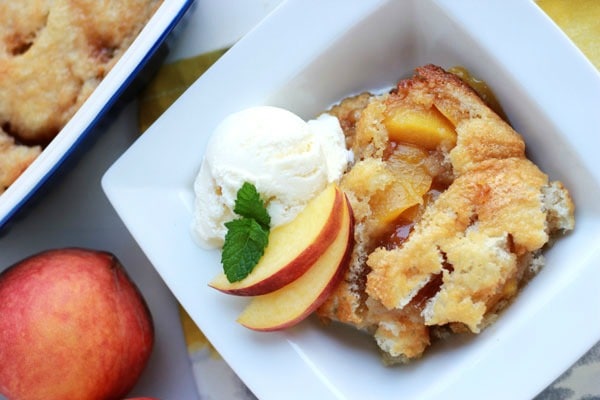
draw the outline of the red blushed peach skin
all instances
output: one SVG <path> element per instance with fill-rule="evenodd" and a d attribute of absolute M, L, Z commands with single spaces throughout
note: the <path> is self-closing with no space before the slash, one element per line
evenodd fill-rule
<path fill-rule="evenodd" d="M 122 399 L 137 381 L 150 356 L 154 340 L 154 331 L 150 313 L 143 298 L 118 261 L 112 254 L 93 250 L 69 248 L 46 251 L 30 257 L 3 271 L 0 275 L 0 393 L 10 399 L 28 400 L 33 399 Z"/>
<path fill-rule="evenodd" d="M 310 266 L 324 253 L 340 231 L 344 206 L 344 196 L 340 188 L 336 184 L 331 184 L 322 192 L 309 202 L 303 211 L 290 223 L 274 228 L 270 233 L 268 245 L 263 256 L 250 274 L 242 280 L 237 282 L 229 282 L 224 272 L 220 274 L 208 285 L 227 294 L 245 296 L 254 296 L 269 293 L 279 289 L 293 281 L 305 273 Z"/>
<path fill-rule="evenodd" d="M 239 317 L 237 321 L 245 327 L 259 331 L 273 331 L 290 327 L 298 323 L 307 317 L 322 304 L 343 277 L 352 251 L 353 229 L 354 225 L 350 203 L 344 198 L 342 226 L 334 241 L 314 264 L 300 277 L 286 286 L 271 293 L 253 298 Z"/>

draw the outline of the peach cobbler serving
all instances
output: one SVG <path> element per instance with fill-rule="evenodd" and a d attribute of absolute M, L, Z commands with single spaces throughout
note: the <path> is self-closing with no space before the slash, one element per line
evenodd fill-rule
<path fill-rule="evenodd" d="M 479 332 L 491 323 L 517 293 L 520 287 L 540 269 L 544 262 L 541 250 L 555 237 L 574 228 L 574 206 L 568 192 L 560 182 L 552 181 L 533 163 L 526 158 L 524 140 L 459 78 L 436 66 L 428 65 L 416 69 L 414 77 L 400 81 L 390 93 L 378 96 L 366 94 L 344 100 L 329 111 L 339 119 L 356 160 L 341 179 L 340 186 L 349 198 L 355 217 L 355 242 L 349 267 L 343 281 L 317 312 L 323 319 L 339 321 L 372 333 L 387 363 L 405 362 L 419 357 L 434 340 L 456 332 Z"/>
<path fill-rule="evenodd" d="M 399 81 L 394 89 L 384 94 L 365 93 L 345 99 L 316 119 L 306 122 L 287 110 L 266 106 L 251 108 L 228 116 L 214 132 L 195 183 L 196 203 L 194 230 L 201 244 L 222 249 L 223 271 L 208 285 L 226 294 L 253 297 L 237 321 L 256 331 L 273 331 L 293 326 L 315 311 L 322 320 L 348 324 L 373 335 L 388 365 L 420 358 L 433 341 L 458 332 L 478 333 L 491 323 L 544 264 L 542 250 L 554 238 L 574 228 L 574 206 L 567 190 L 526 158 L 524 140 L 483 99 L 493 97 L 479 95 L 466 78 L 431 64 L 416 69 L 415 76 Z"/>

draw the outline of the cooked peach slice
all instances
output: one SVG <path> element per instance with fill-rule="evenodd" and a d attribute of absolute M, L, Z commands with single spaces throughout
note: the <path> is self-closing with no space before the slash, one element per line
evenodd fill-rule
<path fill-rule="evenodd" d="M 249 275 L 245 278 L 236 282 L 230 282 L 224 273 L 220 274 L 208 285 L 227 294 L 246 296 L 259 295 L 274 291 L 286 285 L 305 273 L 310 266 L 326 251 L 340 230 L 344 213 L 344 196 L 340 188 L 336 184 L 332 184 L 309 202 L 294 220 L 284 225 L 272 229 L 269 238 L 269 242 L 262 257 Z"/>
<path fill-rule="evenodd" d="M 428 150 L 432 150 L 437 148 L 442 145 L 448 148 L 453 147 L 456 142 L 456 133 L 453 125 L 444 115 L 433 106 L 429 108 L 424 107 L 406 106 L 401 104 L 392 106 L 386 111 L 386 115 L 384 121 L 384 125 L 388 131 L 389 139 L 395 142 L 412 144 Z"/>
<path fill-rule="evenodd" d="M 390 174 L 390 184 L 386 186 L 385 190 L 380 191 L 371 197 L 370 205 L 373 211 L 374 217 L 383 224 L 387 224 L 393 221 L 407 209 L 423 202 L 423 197 L 431 187 L 432 178 L 423 164 L 428 156 L 427 152 L 410 146 L 399 146 L 393 154 L 388 158 L 387 163 L 386 174 Z"/>

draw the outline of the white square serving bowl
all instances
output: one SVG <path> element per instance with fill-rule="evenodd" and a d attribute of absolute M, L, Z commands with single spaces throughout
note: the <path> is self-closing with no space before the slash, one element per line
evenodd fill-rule
<path fill-rule="evenodd" d="M 155 68 L 160 59 L 166 41 L 193 3 L 193 0 L 164 0 L 133 42 L 127 49 L 98 86 L 75 114 L 50 143 L 46 146 L 38 157 L 0 197 L 0 234 L 6 228 L 32 199 L 40 194 L 40 190 L 70 157 L 76 152 L 84 152 L 86 147 L 81 145 L 118 102 L 126 91 L 135 89 L 136 79 L 141 75 L 150 73 L 149 68 Z"/>
<path fill-rule="evenodd" d="M 358 399 L 415 398 L 531 398 L 549 384 L 600 338 L 600 164 L 598 157 L 600 122 L 600 77 L 594 68 L 532 1 L 483 2 L 476 0 L 409 0 L 315 1 L 287 0 L 219 60 L 108 170 L 101 181 L 109 200 L 173 293 L 218 351 L 260 399 L 329 398 Z M 429 63 L 447 67 L 462 65 L 490 84 L 514 127 L 524 136 L 530 157 L 553 179 L 561 180 L 570 189 L 576 204 L 576 230 L 546 252 L 546 267 L 529 283 L 496 323 L 476 337 L 464 336 L 434 345 L 422 359 L 406 366 L 384 367 L 370 338 L 356 331 L 336 325 L 325 327 L 312 318 L 289 330 L 268 334 L 249 331 L 234 322 L 247 301 L 221 294 L 206 285 L 220 269 L 219 252 L 200 249 L 190 235 L 193 207 L 193 181 L 198 171 L 208 137 L 221 119 L 230 113 L 252 105 L 269 104 L 287 108 L 308 119 L 344 97 L 363 91 L 390 88 L 399 78 L 410 75 L 415 66 Z"/>

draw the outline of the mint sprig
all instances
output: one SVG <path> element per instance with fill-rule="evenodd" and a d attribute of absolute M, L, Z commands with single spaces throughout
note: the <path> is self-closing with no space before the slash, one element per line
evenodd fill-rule
<path fill-rule="evenodd" d="M 245 182 L 238 191 L 236 201 L 234 207 L 234 212 L 240 216 L 253 219 L 257 222 L 264 228 L 268 230 L 270 225 L 270 217 L 264 204 L 255 186 L 251 183 Z"/>
<path fill-rule="evenodd" d="M 270 228 L 270 217 L 262 200 L 254 185 L 246 182 L 238 191 L 233 211 L 241 217 L 225 223 L 227 231 L 221 257 L 224 272 L 229 282 L 235 282 L 244 279 L 254 268 L 261 258 L 268 243 Z"/>

